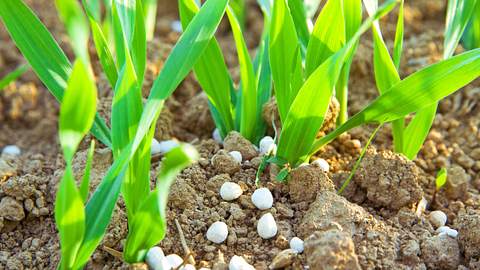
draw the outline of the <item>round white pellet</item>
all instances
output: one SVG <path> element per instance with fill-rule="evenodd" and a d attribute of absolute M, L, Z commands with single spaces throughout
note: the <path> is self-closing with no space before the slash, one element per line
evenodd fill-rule
<path fill-rule="evenodd" d="M 290 248 L 294 250 L 298 253 L 302 253 L 304 250 L 304 241 L 297 237 L 293 237 L 290 241 Z"/>
<path fill-rule="evenodd" d="M 272 194 L 268 188 L 258 188 L 252 195 L 252 202 L 258 209 L 263 210 L 269 209 L 272 207 L 273 203 L 273 198 Z"/>
<path fill-rule="evenodd" d="M 174 32 L 181 33 L 183 32 L 183 30 L 181 22 L 177 20 L 176 20 L 171 23 L 171 28 Z"/>
<path fill-rule="evenodd" d="M 234 200 L 238 198 L 242 195 L 243 191 L 239 185 L 235 183 L 231 182 L 226 182 L 221 186 L 220 191 L 220 195 L 223 200 L 230 201 Z"/>
<path fill-rule="evenodd" d="M 229 265 L 229 270 L 255 270 L 255 268 L 251 265 L 247 263 L 243 257 L 238 256 L 234 255 L 231 259 Z"/>
<path fill-rule="evenodd" d="M 277 233 L 277 226 L 274 218 L 272 214 L 270 213 L 265 213 L 259 220 L 257 226 L 257 231 L 261 238 L 265 239 L 269 239 L 274 237 Z"/>
<path fill-rule="evenodd" d="M 325 172 L 329 172 L 330 167 L 328 162 L 325 160 L 320 158 L 320 159 L 315 160 L 312 164 L 315 166 L 320 168 L 321 169 Z"/>
<path fill-rule="evenodd" d="M 175 269 L 182 265 L 183 261 L 183 260 L 179 255 L 175 254 L 171 254 L 167 256 L 166 257 L 167 262 L 168 260 L 169 267 Z"/>
<path fill-rule="evenodd" d="M 242 154 L 238 151 L 232 151 L 228 153 L 230 154 L 229 155 L 235 159 L 235 161 L 241 164 L 243 160 Z"/>
<path fill-rule="evenodd" d="M 432 224 L 433 225 L 437 228 L 441 227 L 445 225 L 447 221 L 447 215 L 443 212 L 438 210 L 436 211 L 432 211 L 429 215 L 429 219 Z"/>
<path fill-rule="evenodd" d="M 165 154 L 167 153 L 173 149 L 179 146 L 179 145 L 178 141 L 174 140 L 168 140 L 160 142 L 153 138 L 151 148 L 151 153 L 152 155 L 161 154 Z"/>
<path fill-rule="evenodd" d="M 8 145 L 4 147 L 2 151 L 2 155 L 19 156 L 21 153 L 21 151 L 19 147 L 15 145 Z"/>
<path fill-rule="evenodd" d="M 262 138 L 259 144 L 259 150 L 261 155 L 264 155 L 270 152 L 274 152 L 273 153 L 276 151 L 276 147 L 275 142 L 273 138 L 269 136 L 265 136 L 267 137 Z"/>
<path fill-rule="evenodd" d="M 218 129 L 215 129 L 212 134 L 212 138 L 219 144 L 222 144 L 223 142 L 220 132 Z"/>
<path fill-rule="evenodd" d="M 227 224 L 223 222 L 217 221 L 212 224 L 207 231 L 206 235 L 207 239 L 217 244 L 219 244 L 223 242 L 227 239 L 228 233 L 228 228 Z"/>
<path fill-rule="evenodd" d="M 195 266 L 194 266 L 190 264 L 187 264 L 183 266 L 179 269 L 182 270 L 196 270 Z"/>
<path fill-rule="evenodd" d="M 443 235 L 445 234 L 451 237 L 456 238 L 458 235 L 458 231 L 447 226 L 440 226 L 436 231 L 439 235 Z"/>
<path fill-rule="evenodd" d="M 170 268 L 168 261 L 166 259 L 162 249 L 156 246 L 150 249 L 147 253 L 145 261 L 149 265 L 150 269 L 157 270 L 165 270 Z"/>

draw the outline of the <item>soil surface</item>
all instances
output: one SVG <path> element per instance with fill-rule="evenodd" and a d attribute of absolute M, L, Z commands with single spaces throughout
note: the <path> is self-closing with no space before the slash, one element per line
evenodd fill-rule
<path fill-rule="evenodd" d="M 272 191 L 274 199 L 273 209 L 259 210 L 251 203 L 251 195 L 256 190 L 255 177 L 261 158 L 254 147 L 234 133 L 223 145 L 211 139 L 214 125 L 209 113 L 207 101 L 193 77 L 189 76 L 169 100 L 157 126 L 156 139 L 161 140 L 174 138 L 194 144 L 202 155 L 200 161 L 183 171 L 172 188 L 169 200 L 167 237 L 158 245 L 168 254 L 174 253 L 186 257 L 175 222 L 180 224 L 187 244 L 193 253 L 197 268 L 227 269 L 231 256 L 241 256 L 258 270 L 278 266 L 291 269 L 350 269 L 480 269 L 480 80 L 476 81 L 461 91 L 441 102 L 434 125 L 417 159 L 412 162 L 393 152 L 390 126 L 383 127 L 367 153 L 352 181 L 341 196 L 335 192 L 346 179 L 363 146 L 375 127 L 369 126 L 356 129 L 342 136 L 320 151 L 317 157 L 329 161 L 330 171 L 326 173 L 311 164 L 294 170 L 287 185 L 273 180 L 274 168 L 269 168 L 262 176 L 259 185 Z M 23 151 L 19 157 L 0 156 L 0 269 L 55 269 L 59 259 L 59 246 L 53 213 L 56 189 L 65 166 L 58 144 L 58 104 L 31 71 L 0 93 L 0 149 L 7 145 L 17 145 Z M 405 51 L 401 67 L 402 77 L 442 58 L 445 5 L 442 1 L 407 1 L 405 13 L 406 26 Z M 371 37 L 367 34 L 363 39 L 352 68 L 349 105 L 350 114 L 357 112 L 378 95 L 373 77 Z M 165 0 L 160 3 L 156 37 L 149 45 L 145 95 L 179 35 L 171 31 L 170 25 L 176 18 L 176 1 Z M 121 251 L 128 230 L 124 205 L 120 199 L 105 238 L 86 269 L 128 269 L 128 265 L 105 251 L 105 247 Z M 68 40 L 55 12 L 52 0 L 26 0 L 71 57 Z M 0 29 L 0 77 L 25 62 L 2 25 Z M 92 191 L 98 184 L 113 160 L 109 151 L 101 146 L 95 152 L 92 173 Z M 223 23 L 218 36 L 234 78 L 238 79 L 237 61 L 232 37 Z M 252 5 L 248 18 L 247 40 L 250 48 L 254 48 L 260 37 L 262 21 L 260 12 Z M 264 213 L 271 213 L 277 222 L 278 234 L 270 240 L 262 240 L 255 229 L 259 219 Z M 216 220 L 228 224 L 229 234 L 224 244 L 215 244 L 205 239 L 206 231 Z M 457 237 L 437 233 L 435 225 L 429 220 L 429 212 L 441 209 L 447 216 L 447 226 L 458 231 Z M 99 77 L 100 111 L 108 120 L 111 101 L 111 91 L 104 77 Z M 239 183 L 244 193 L 234 201 L 223 201 L 219 194 L 220 186 L 227 181 Z M 79 180 L 85 166 L 87 142 L 75 157 L 74 170 Z M 448 168 L 447 186 L 435 193 L 435 173 L 443 167 Z M 393 39 L 396 19 L 394 14 L 381 23 L 390 46 Z M 298 255 L 289 250 L 289 240 L 296 236 L 305 241 L 305 251 Z M 241 151 L 245 160 L 240 165 L 226 153 L 233 150 Z M 161 161 L 153 162 L 152 176 L 158 171 Z"/>

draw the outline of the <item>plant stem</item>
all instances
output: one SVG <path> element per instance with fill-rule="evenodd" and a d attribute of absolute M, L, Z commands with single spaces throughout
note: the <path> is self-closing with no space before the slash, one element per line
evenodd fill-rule
<path fill-rule="evenodd" d="M 336 97 L 340 105 L 340 110 L 339 115 L 337 121 L 337 125 L 341 125 L 347 121 L 348 117 L 348 84 L 348 74 L 345 69 L 344 69 L 338 81 L 336 89 Z"/>
<path fill-rule="evenodd" d="M 369 139 L 364 147 L 351 172 L 349 176 L 342 186 L 338 192 L 339 195 L 344 191 L 352 179 L 362 160 L 369 146 L 373 140 L 380 129 L 383 125 L 384 124 L 380 124 L 374 131 L 371 135 Z"/>

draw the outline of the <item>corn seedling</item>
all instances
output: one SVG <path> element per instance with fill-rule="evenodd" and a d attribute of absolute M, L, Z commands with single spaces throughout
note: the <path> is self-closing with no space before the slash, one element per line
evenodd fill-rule
<path fill-rule="evenodd" d="M 435 189 L 432 198 L 432 202 L 435 202 L 437 193 L 443 188 L 447 181 L 448 175 L 447 169 L 445 168 L 443 168 L 439 171 L 438 172 L 435 181 Z"/>
<path fill-rule="evenodd" d="M 382 124 L 400 119 L 408 115 L 422 110 L 451 94 L 480 76 L 480 50 L 473 50 L 427 67 L 415 73 L 386 89 L 383 94 L 336 129 L 323 137 L 317 138 L 317 134 L 324 120 L 325 114 L 342 70 L 343 64 L 347 62 L 353 51 L 361 35 L 369 29 L 377 20 L 390 11 L 397 5 L 397 1 L 387 1 L 362 23 L 359 29 L 345 45 L 326 52 L 328 41 L 320 42 L 309 42 L 312 51 L 317 51 L 317 55 L 324 54 L 323 58 L 314 57 L 319 66 L 303 81 L 301 60 L 298 46 L 291 46 L 298 43 L 298 38 L 288 6 L 285 1 L 275 1 L 272 23 L 270 53 L 272 59 L 271 63 L 275 88 L 282 124 L 277 153 L 269 161 L 285 168 L 281 171 L 288 171 L 292 167 L 296 167 L 305 162 L 325 145 L 343 133 L 356 127 L 370 123 Z M 330 11 L 340 15 L 340 6 Z M 286 62 L 273 61 L 276 55 L 278 59 L 285 59 Z M 286 176 L 288 173 L 281 172 L 280 175 Z M 312 57 L 307 50 L 307 58 Z M 327 3 L 336 3 L 339 1 L 330 1 Z"/>
<path fill-rule="evenodd" d="M 268 0 L 259 2 L 265 15 L 264 33 L 255 60 L 251 61 L 239 21 L 232 7 L 227 8 L 227 14 L 232 30 L 238 54 L 241 81 L 240 86 L 236 89 L 225 62 L 220 46 L 215 38 L 209 41 L 208 47 L 194 68 L 195 75 L 201 86 L 208 96 L 211 113 L 220 133 L 223 138 L 232 130 L 237 130 L 246 138 L 256 144 L 264 135 L 266 128 L 261 115 L 263 105 L 271 98 L 271 81 L 268 60 L 268 32 L 270 20 L 270 13 L 271 2 Z M 190 24 L 192 18 L 198 11 L 199 7 L 194 0 L 179 0 L 180 17 L 184 28 Z"/>
<path fill-rule="evenodd" d="M 477 3 L 475 8 L 473 11 L 472 16 L 466 29 L 462 39 L 463 39 L 463 44 L 466 49 L 469 49 L 480 48 L 480 1 L 477 0 Z"/>
<path fill-rule="evenodd" d="M 83 267 L 102 239 L 121 189 L 125 200 L 129 222 L 129 232 L 124 250 L 124 259 L 130 263 L 142 261 L 148 249 L 162 240 L 165 234 L 166 213 L 165 208 L 169 187 L 178 172 L 196 158 L 193 150 L 186 146 L 171 151 L 163 162 L 158 182 L 154 190 L 150 191 L 150 150 L 155 124 L 165 101 L 187 75 L 209 44 L 226 10 L 228 0 L 208 0 L 193 19 L 180 38 L 159 75 L 154 82 L 147 102 L 143 105 L 141 91 L 145 68 L 146 40 L 142 1 L 113 2 L 111 6 L 116 62 L 111 53 L 98 24 L 93 23 L 91 8 L 83 3 L 88 18 L 87 20 L 79 3 L 74 0 L 57 0 L 56 4 L 71 40 L 77 59 L 73 68 L 68 59 L 45 27 L 30 9 L 20 0 L 0 1 L 0 16 L 15 43 L 42 81 L 57 99 L 62 101 L 61 139 L 67 165 L 66 174 L 60 188 L 56 214 L 62 246 L 62 269 L 79 269 Z M 89 200 L 85 195 L 87 180 L 83 181 L 79 190 L 74 184 L 69 167 L 77 146 L 90 127 L 84 117 L 92 114 L 94 119 L 91 131 L 97 138 L 111 148 L 115 161 Z M 92 30 L 102 66 L 114 89 L 112 109 L 111 133 L 103 120 L 95 112 L 94 94 L 82 96 L 84 89 L 96 93 L 87 47 L 88 43 L 88 19 Z M 73 107 L 81 100 L 85 107 Z M 72 96 L 63 100 L 66 91 Z M 78 192 L 83 196 L 84 200 L 78 200 Z M 77 198 L 73 201 L 68 200 L 71 196 Z M 72 233 L 71 225 L 76 228 Z"/>
<path fill-rule="evenodd" d="M 447 172 L 446 168 L 442 168 L 437 174 L 435 184 L 437 192 L 439 190 L 446 184 L 447 180 Z"/>
<path fill-rule="evenodd" d="M 393 57 L 390 56 L 388 49 L 382 37 L 379 23 L 375 22 L 372 28 L 374 43 L 374 60 L 375 78 L 377 86 L 381 95 L 400 81 L 399 69 L 402 52 L 404 31 L 403 24 L 403 0 L 402 2 L 399 11 L 394 47 Z M 436 103 L 428 107 L 417 112 L 407 126 L 404 118 L 398 119 L 392 123 L 392 128 L 394 143 L 394 148 L 396 152 L 404 154 L 408 159 L 414 159 L 420 150 L 429 132 L 434 120 L 437 108 Z M 444 47 L 444 59 L 448 59 L 453 55 L 456 48 L 471 16 L 475 1 L 460 1 L 449 1 Z M 378 4 L 376 0 L 364 0 L 367 5 L 367 11 L 372 15 Z"/>
<path fill-rule="evenodd" d="M 7 74 L 2 78 L 0 78 L 0 92 L 5 89 L 8 85 L 15 81 L 20 77 L 27 71 L 28 71 L 29 67 L 28 65 L 21 65 L 11 72 Z"/>

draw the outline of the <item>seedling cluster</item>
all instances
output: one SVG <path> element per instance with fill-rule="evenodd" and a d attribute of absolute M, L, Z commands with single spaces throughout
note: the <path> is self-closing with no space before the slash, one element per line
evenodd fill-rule
<path fill-rule="evenodd" d="M 164 238 L 166 231 L 166 205 L 170 186 L 179 172 L 197 159 L 197 152 L 190 146 L 181 144 L 166 153 L 154 189 L 150 188 L 151 154 L 155 125 L 165 101 L 192 69 L 208 99 L 212 117 L 222 138 L 232 131 L 239 131 L 245 138 L 258 145 L 265 156 L 265 161 L 284 168 L 279 174 L 281 180 L 287 179 L 289 170 L 307 162 L 324 146 L 352 128 L 371 123 L 382 125 L 392 123 L 394 150 L 413 160 L 417 155 L 432 125 L 438 102 L 480 76 L 480 27 L 480 1 L 449 0 L 445 40 L 444 60 L 424 68 L 402 79 L 400 73 L 404 31 L 403 22 L 403 1 L 387 0 L 380 7 L 377 0 L 328 0 L 313 23 L 319 4 L 306 5 L 300 0 L 257 0 L 264 16 L 264 29 L 255 57 L 251 58 L 243 33 L 246 23 L 246 3 L 241 0 L 206 0 L 202 6 L 197 0 L 178 0 L 183 33 L 154 82 L 147 101 L 143 102 L 142 89 L 145 75 L 147 40 L 153 38 L 157 0 L 94 1 L 56 0 L 55 4 L 66 29 L 76 58 L 73 65 L 46 28 L 23 0 L 0 1 L 0 17 L 15 43 L 39 78 L 61 104 L 59 134 L 66 165 L 65 172 L 58 188 L 55 211 L 61 246 L 61 261 L 58 269 L 80 269 L 84 267 L 104 236 L 118 198 L 121 193 L 127 209 L 129 232 L 123 249 L 123 259 L 129 263 L 143 262 L 149 250 Z M 352 117 L 348 116 L 348 85 L 350 70 L 360 38 L 369 28 L 373 31 L 375 79 L 380 96 Z M 92 139 L 83 179 L 75 179 L 72 167 L 73 159 L 81 142 L 89 132 L 99 141 L 111 149 L 114 161 L 99 186 L 90 194 L 89 176 L 96 145 Z M 97 85 L 88 49 L 90 37 L 94 43 L 102 70 L 114 92 L 109 124 L 97 113 Z M 218 42 L 214 35 L 226 12 L 237 50 L 241 80 L 236 84 L 230 74 Z M 262 116 L 263 107 L 273 96 L 276 100 L 281 125 L 275 139 L 266 136 L 267 128 Z M 391 55 L 383 38 L 379 20 L 395 9 L 399 11 L 393 51 Z M 333 97 L 339 100 L 340 110 L 336 129 L 322 137 L 317 137 Z M 273 217 L 263 216 L 259 222 L 259 232 L 264 239 L 276 234 L 276 227 L 263 228 L 263 224 L 270 224 Z M 269 195 L 260 190 L 254 196 L 254 203 L 261 209 L 271 207 Z M 22 66 L 0 81 L 0 89 L 17 78 L 29 67 Z M 241 193 L 236 186 L 226 186 L 221 197 L 236 199 Z M 221 223 L 217 232 L 210 233 L 212 239 L 223 240 L 224 227 Z M 453 56 L 462 35 L 464 45 L 469 51 Z M 300 239 L 292 240 L 291 246 L 304 250 Z M 231 152 L 236 161 L 242 162 L 242 154 Z M 328 171 L 328 164 L 319 162 L 319 166 Z M 362 18 L 364 8 L 369 15 Z"/>

